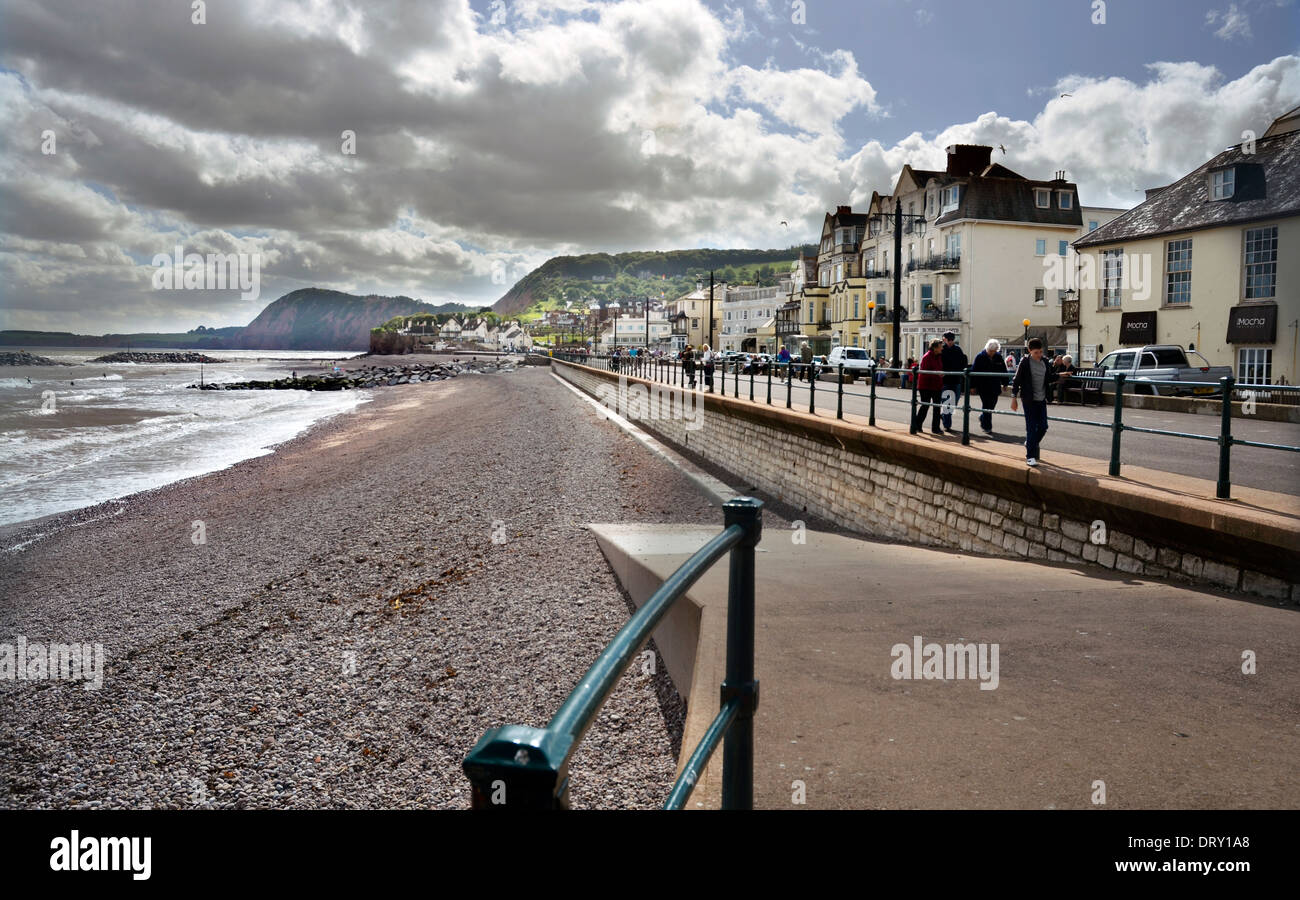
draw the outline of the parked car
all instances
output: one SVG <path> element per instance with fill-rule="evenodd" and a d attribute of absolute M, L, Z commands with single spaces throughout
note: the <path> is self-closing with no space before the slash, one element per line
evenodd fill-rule
<path fill-rule="evenodd" d="M 1097 365 L 1098 374 L 1109 376 L 1123 372 L 1135 393 L 1153 395 L 1210 395 L 1220 393 L 1220 388 L 1204 384 L 1180 384 L 1180 382 L 1217 382 L 1233 373 L 1229 366 L 1211 366 L 1203 356 L 1195 351 L 1185 351 L 1177 345 L 1148 345 L 1140 347 L 1119 349 L 1107 354 Z M 1110 387 L 1109 383 L 1103 382 L 1103 387 Z M 1194 359 L 1189 360 L 1189 353 Z"/>
<path fill-rule="evenodd" d="M 833 371 L 838 371 L 838 366 L 843 365 L 845 374 L 852 380 L 861 375 L 867 375 L 875 365 L 867 349 L 843 346 L 837 346 L 831 350 L 827 362 Z"/>

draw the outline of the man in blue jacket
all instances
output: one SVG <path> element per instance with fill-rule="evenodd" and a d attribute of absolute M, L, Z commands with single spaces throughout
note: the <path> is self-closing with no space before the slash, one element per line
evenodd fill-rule
<path fill-rule="evenodd" d="M 1048 386 L 1056 381 L 1056 374 L 1043 358 L 1043 347 L 1041 339 L 1033 338 L 1028 342 L 1028 354 L 1021 359 L 1012 383 L 1012 393 L 1011 408 L 1014 413 L 1018 407 L 1018 397 L 1023 396 L 1025 408 L 1026 434 L 1026 462 L 1031 467 L 1037 466 L 1040 449 L 1040 443 L 1048 428 L 1046 404 Z"/>

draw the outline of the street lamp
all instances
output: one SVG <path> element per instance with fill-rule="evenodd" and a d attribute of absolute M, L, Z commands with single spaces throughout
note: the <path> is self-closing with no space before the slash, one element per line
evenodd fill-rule
<path fill-rule="evenodd" d="M 901 199 L 895 199 L 895 211 L 891 217 L 884 213 L 870 217 L 886 230 L 892 227 L 894 238 L 893 266 L 892 353 L 892 361 L 899 360 L 900 331 L 902 315 L 901 295 L 902 241 L 904 219 L 916 230 L 915 226 L 919 223 L 922 233 L 924 229 L 925 216 L 912 214 L 904 215 L 901 208 Z"/>
<path fill-rule="evenodd" d="M 612 349 L 617 351 L 617 335 L 618 319 L 620 308 L 618 301 L 612 301 L 607 307 L 612 310 L 614 318 L 612 340 Z"/>
<path fill-rule="evenodd" d="M 1025 329 L 1024 336 L 1024 342 L 1027 347 L 1029 338 L 1028 337 L 1028 329 L 1031 323 L 1030 319 L 1026 318 L 1021 322 Z"/>

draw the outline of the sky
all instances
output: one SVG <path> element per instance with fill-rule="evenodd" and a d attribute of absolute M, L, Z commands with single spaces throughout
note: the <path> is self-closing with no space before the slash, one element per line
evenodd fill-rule
<path fill-rule="evenodd" d="M 307 286 L 484 306 L 497 300 L 515 280 L 556 254 L 707 247 L 784 247 L 817 240 L 825 211 L 889 192 L 903 164 L 940 169 L 952 143 L 1003 145 L 997 161 L 1033 179 L 1064 169 L 1086 206 L 1131 207 L 1145 188 L 1169 183 L 1300 102 L 1300 7 L 1295 0 L 530 0 L 96 0 L 0 0 L 0 327 L 101 333 L 241 325 L 283 293 Z M 185 254 L 239 254 L 258 265 L 256 290 L 166 289 L 154 260 L 180 246 Z"/>

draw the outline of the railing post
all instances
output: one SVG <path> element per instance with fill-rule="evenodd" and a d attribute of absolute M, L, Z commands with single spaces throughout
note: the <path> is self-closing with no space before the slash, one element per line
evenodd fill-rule
<path fill-rule="evenodd" d="M 723 507 L 726 527 L 737 524 L 745 528 L 746 536 L 731 550 L 728 594 L 726 676 L 720 691 L 721 706 L 737 698 L 741 701 L 739 711 L 724 740 L 723 755 L 722 806 L 723 810 L 749 810 L 753 808 L 753 717 L 759 701 L 759 683 L 754 676 L 755 593 L 755 548 L 762 535 L 761 501 L 743 496 L 727 502 Z"/>
<path fill-rule="evenodd" d="M 909 373 L 911 377 L 911 418 L 909 426 L 909 433 L 914 434 L 918 434 L 917 419 L 918 392 L 917 387 L 919 379 L 918 372 L 914 370 Z"/>
<path fill-rule="evenodd" d="M 815 415 L 815 385 L 816 379 L 813 374 L 813 364 L 809 364 L 806 371 L 809 387 L 809 413 Z"/>
<path fill-rule="evenodd" d="M 749 398 L 750 402 L 754 402 L 754 365 L 751 361 L 750 365 L 749 390 Z"/>
<path fill-rule="evenodd" d="M 1230 452 L 1233 441 L 1231 421 L 1232 397 L 1235 381 L 1233 375 L 1221 379 L 1222 392 L 1221 433 L 1219 439 L 1219 466 L 1216 497 L 1220 499 L 1230 499 L 1231 490 L 1230 473 Z"/>
<path fill-rule="evenodd" d="M 767 365 L 767 388 L 766 403 L 770 406 L 772 402 L 772 378 L 774 362 L 770 360 Z"/>
<path fill-rule="evenodd" d="M 741 373 L 738 361 L 735 364 L 733 383 L 733 394 L 734 398 L 739 399 L 739 393 L 740 377 Z"/>
<path fill-rule="evenodd" d="M 971 374 L 972 368 L 969 364 L 963 372 L 963 421 L 962 438 L 961 443 L 968 446 L 970 442 L 970 432 L 969 427 L 971 407 L 970 402 Z"/>
<path fill-rule="evenodd" d="M 792 384 L 794 363 L 792 359 L 787 365 L 787 388 L 786 409 L 792 409 Z"/>
<path fill-rule="evenodd" d="M 844 367 L 842 362 L 838 366 L 837 406 L 837 411 L 836 415 L 837 419 L 843 419 L 843 383 Z"/>
<path fill-rule="evenodd" d="M 1109 474 L 1116 477 L 1120 475 L 1120 460 L 1121 438 L 1123 427 L 1122 419 L 1123 403 L 1123 390 L 1126 376 L 1123 372 L 1115 374 L 1115 383 L 1114 414 L 1112 428 L 1112 444 L 1109 468 Z"/>
<path fill-rule="evenodd" d="M 875 368 L 869 369 L 870 380 L 869 397 L 870 395 L 869 410 L 869 425 L 874 427 L 876 423 L 875 419 L 877 376 Z"/>
<path fill-rule="evenodd" d="M 509 725 L 488 730 L 463 761 L 462 769 L 472 784 L 471 804 L 473 809 L 567 809 L 569 805 L 569 780 L 565 759 L 573 737 L 530 726 Z"/>

